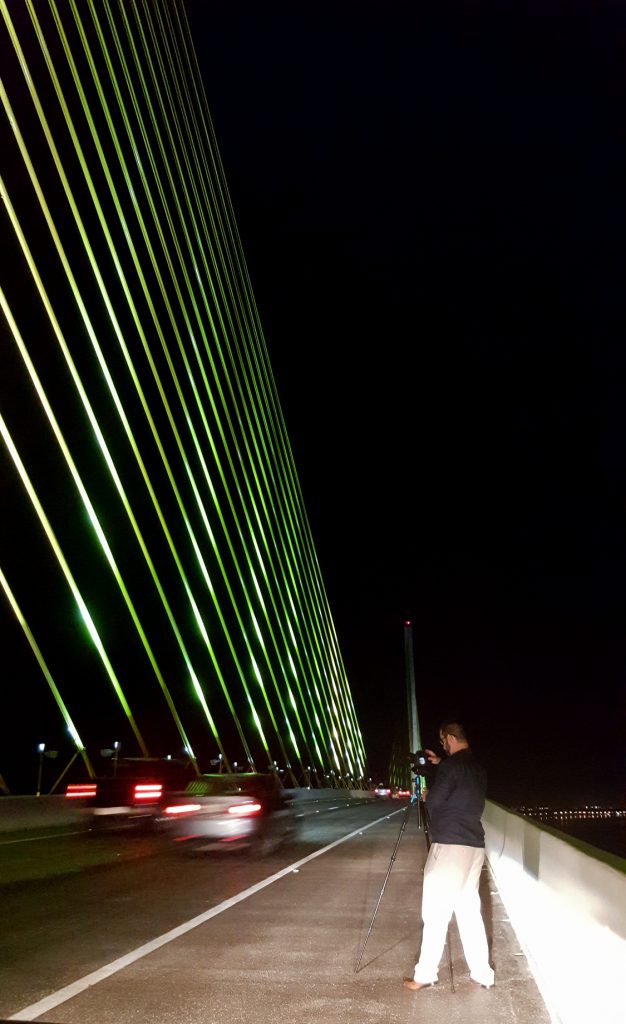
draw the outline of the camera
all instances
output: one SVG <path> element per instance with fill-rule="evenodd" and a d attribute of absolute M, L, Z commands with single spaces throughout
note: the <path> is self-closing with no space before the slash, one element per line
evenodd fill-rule
<path fill-rule="evenodd" d="M 414 773 L 420 775 L 424 775 L 430 764 L 426 751 L 422 750 L 419 750 L 409 755 L 409 760 Z"/>

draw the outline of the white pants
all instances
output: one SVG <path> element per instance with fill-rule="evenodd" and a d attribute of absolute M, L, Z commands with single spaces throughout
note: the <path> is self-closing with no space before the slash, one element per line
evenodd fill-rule
<path fill-rule="evenodd" d="M 494 973 L 488 961 L 488 944 L 481 914 L 478 888 L 485 855 L 484 849 L 458 845 L 433 843 L 430 848 L 424 870 L 422 907 L 423 931 L 420 959 L 415 967 L 414 980 L 421 983 L 431 983 L 437 980 L 439 963 L 444 949 L 448 924 L 453 913 L 455 914 L 464 954 L 473 980 L 487 986 L 494 984 Z"/>

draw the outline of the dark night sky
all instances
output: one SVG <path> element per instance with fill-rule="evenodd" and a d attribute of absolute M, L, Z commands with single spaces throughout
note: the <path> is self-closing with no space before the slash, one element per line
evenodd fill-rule
<path fill-rule="evenodd" d="M 622 3 L 444 3 L 433 6 L 403 2 L 255 4 L 234 0 L 188 0 L 192 31 L 326 587 L 373 771 L 383 776 L 404 701 L 403 619 L 413 620 L 418 706 L 425 745 L 434 743 L 440 718 L 460 715 L 490 773 L 490 795 L 507 802 L 624 800 L 626 507 L 624 368 L 626 195 L 626 10 Z"/>

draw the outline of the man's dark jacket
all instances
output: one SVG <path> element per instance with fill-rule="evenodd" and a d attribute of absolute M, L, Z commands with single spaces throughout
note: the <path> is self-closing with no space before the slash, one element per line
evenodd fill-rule
<path fill-rule="evenodd" d="M 484 832 L 481 822 L 485 804 L 486 786 L 486 773 L 476 760 L 470 750 L 466 748 L 444 758 L 437 767 L 434 778 L 427 791 L 426 806 L 430 821 L 430 838 L 432 843 L 453 844 L 475 847 L 484 847 Z"/>

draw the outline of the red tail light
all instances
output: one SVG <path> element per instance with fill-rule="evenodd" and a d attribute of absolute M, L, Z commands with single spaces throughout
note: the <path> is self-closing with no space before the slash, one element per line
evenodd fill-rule
<path fill-rule="evenodd" d="M 261 811 L 262 805 L 256 802 L 250 802 L 230 806 L 228 809 L 228 813 L 239 817 L 253 816 Z"/>
<path fill-rule="evenodd" d="M 86 798 L 96 796 L 97 786 L 95 783 L 83 783 L 81 784 L 71 784 L 67 786 L 65 794 L 66 798 Z"/>
<path fill-rule="evenodd" d="M 159 783 L 152 783 L 150 784 L 138 784 L 134 785 L 133 798 L 135 802 L 155 802 L 161 799 L 163 786 Z"/>
<path fill-rule="evenodd" d="M 179 815 L 188 813 L 192 813 L 201 809 L 201 804 L 182 804 L 180 805 L 173 805 L 165 808 L 165 814 L 172 815 Z"/>

